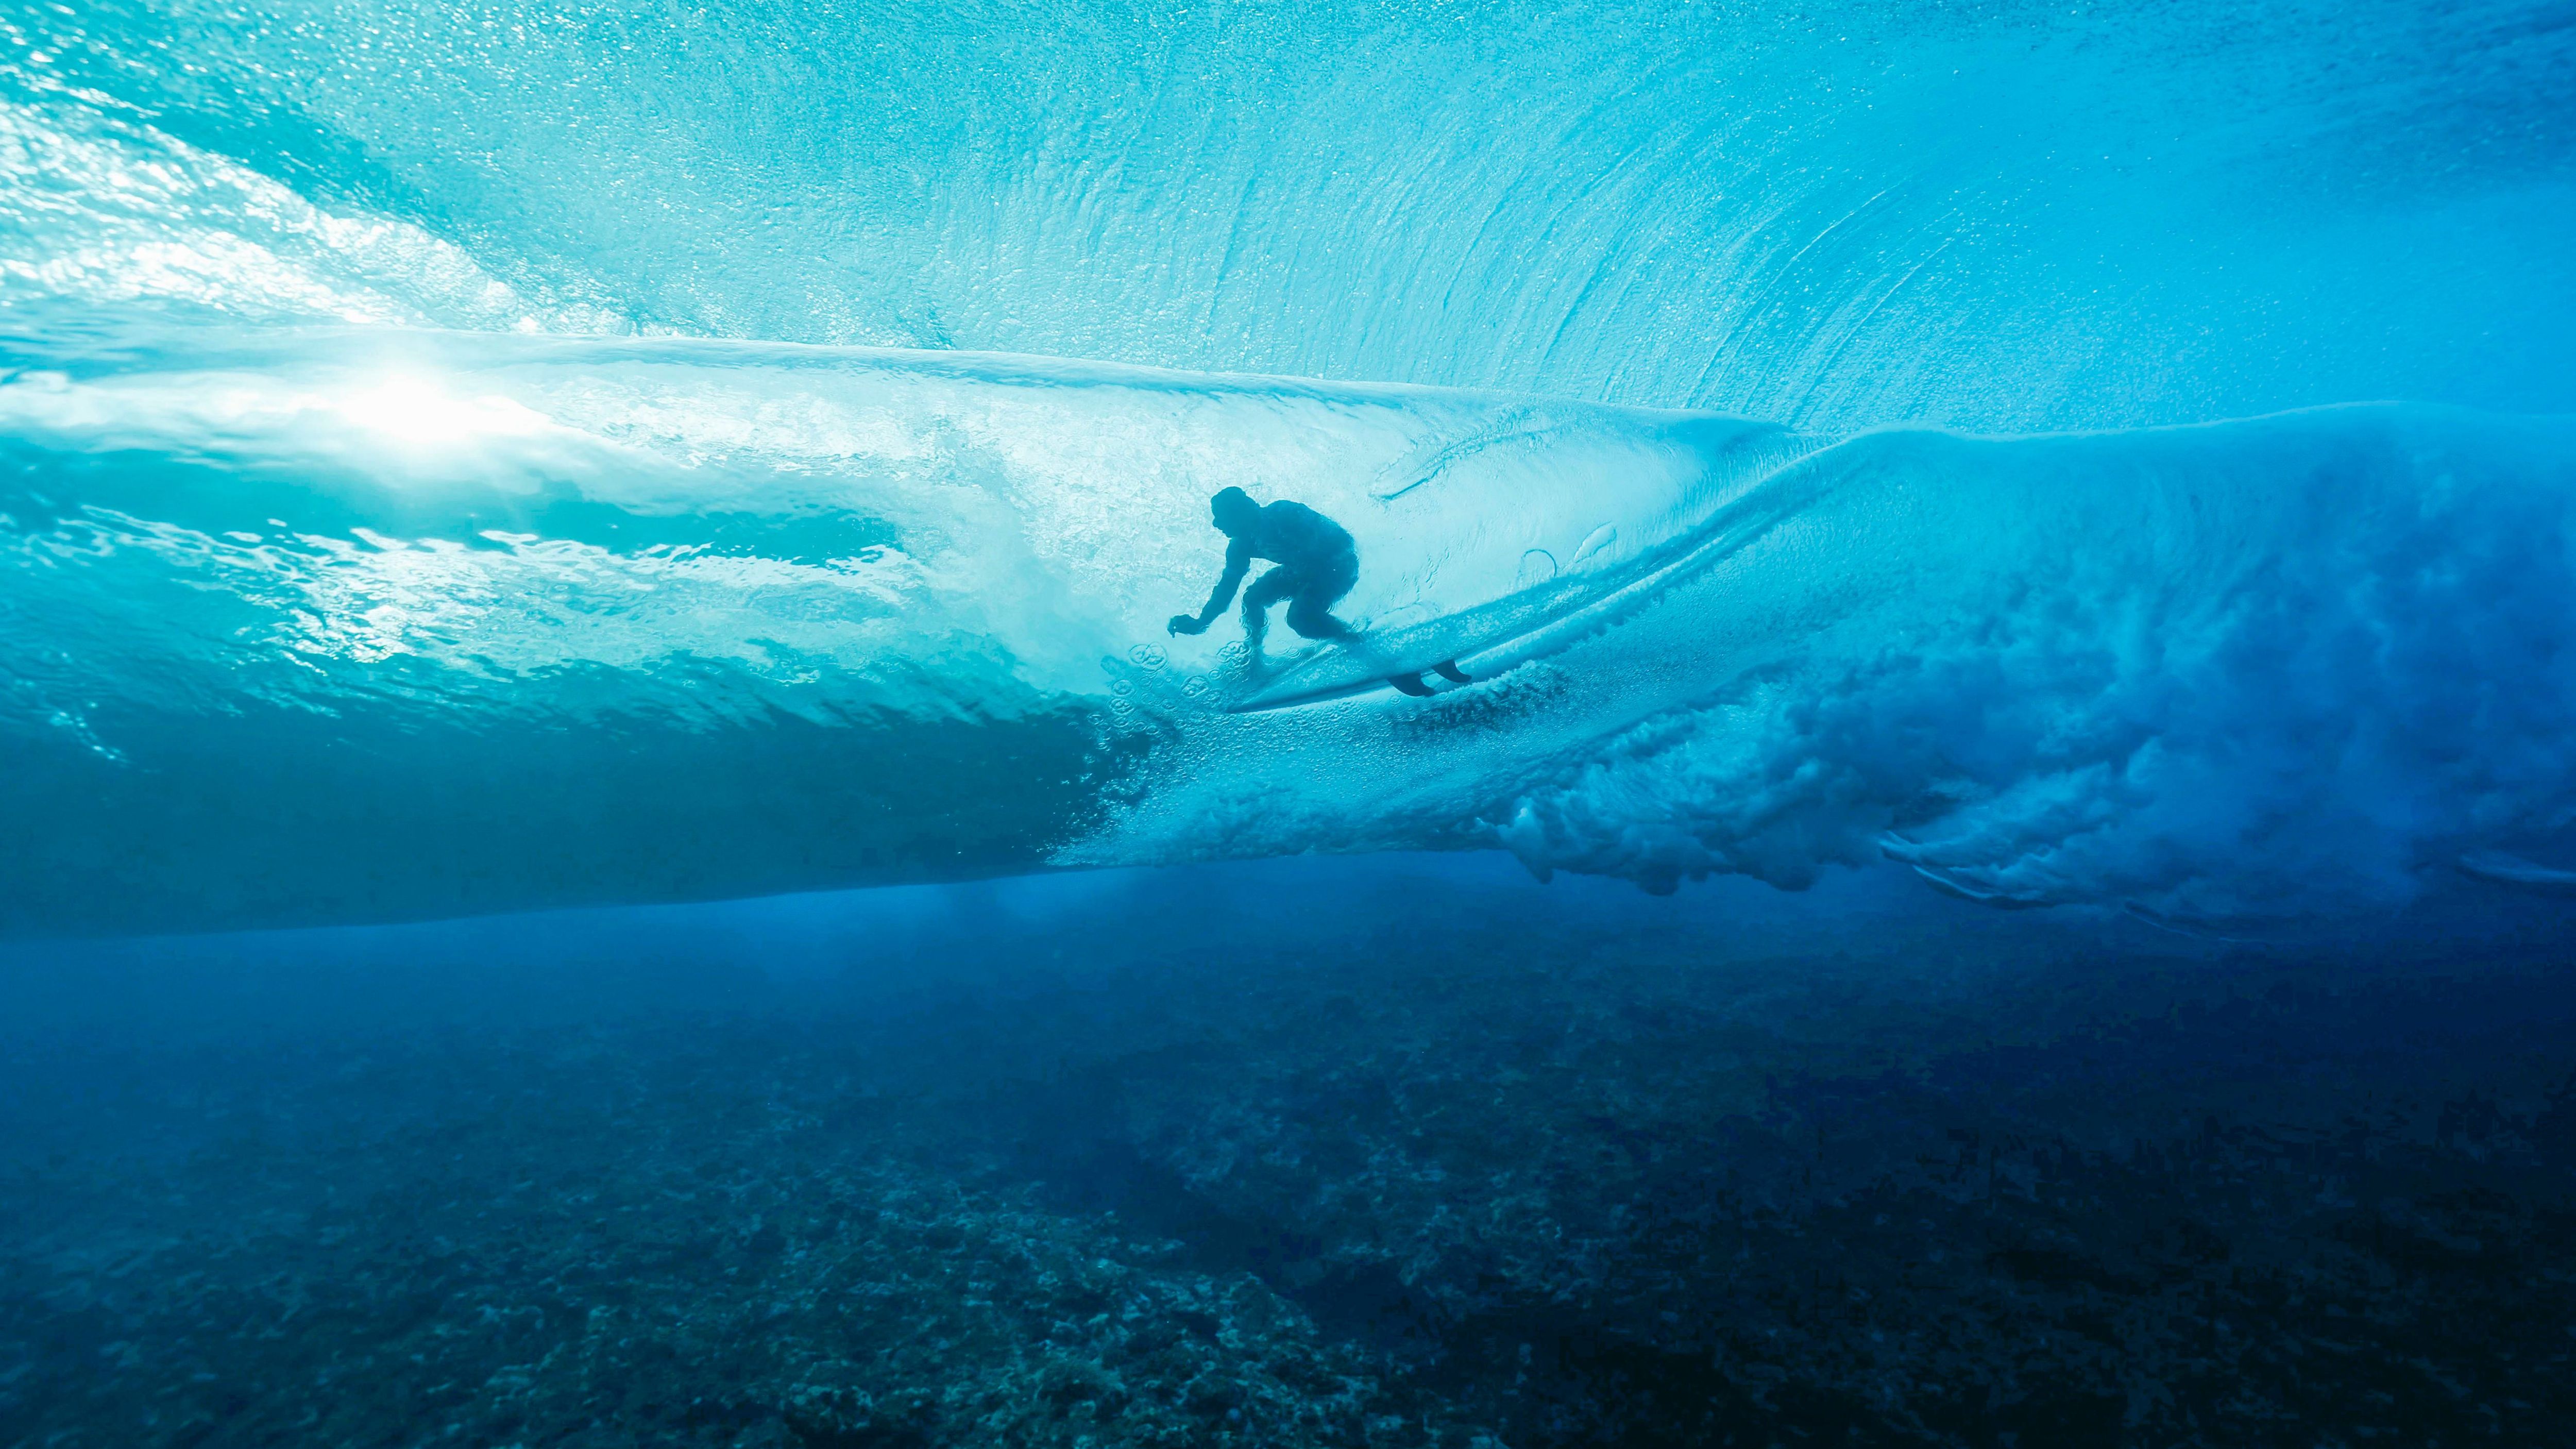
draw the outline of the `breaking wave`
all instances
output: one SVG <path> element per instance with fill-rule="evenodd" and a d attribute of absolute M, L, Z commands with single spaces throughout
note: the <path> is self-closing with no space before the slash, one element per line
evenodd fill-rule
<path fill-rule="evenodd" d="M 2576 34 L 2549 6 L 2482 4 L 2428 22 L 2407 4 L 2092 13 L 1396 7 L 1009 8 L 685 7 L 653 22 L 506 3 L 237 12 L 108 3 L 0 15 L 0 878 L 0 930 L 20 934 L 354 921 L 1305 850 L 1507 846 L 1534 869 L 1615 873 L 1658 889 L 1720 871 L 1801 887 L 1828 866 L 1893 858 L 1949 893 L 1996 906 L 2089 905 L 2221 933 L 2388 911 L 2453 885 L 2570 894 L 2576 519 L 2576 136 L 2564 106 Z M 1216 571 L 1205 497 L 1224 485 L 1307 502 L 1351 527 L 1364 563 L 1349 609 L 1398 676 L 1454 659 L 1469 682 L 1281 696 L 1215 635 L 1165 637 Z"/>
<path fill-rule="evenodd" d="M 2189 428 L 1996 440 L 1897 430 L 1827 445 L 1743 419 L 1427 390 L 1188 375 L 1008 358 L 703 342 L 258 332 L 217 348 L 195 332 L 69 343 L 0 386 L 9 450 L 6 728 L 23 765 L 0 787 L 17 927 L 275 922 L 734 892 L 1218 855 L 1504 843 L 1532 864 L 1673 881 L 1734 870 L 1793 886 L 1883 850 L 1950 891 L 1998 904 L 2112 903 L 2195 922 L 2395 905 L 2466 854 L 2551 848 L 2576 805 L 2576 667 L 2564 647 L 2576 594 L 2576 433 L 2566 423 L 2360 406 Z M 1477 682 L 1241 713 L 1260 676 L 1217 640 L 1162 637 L 1214 569 L 1203 499 L 1228 484 L 1306 499 L 1352 526 L 1365 567 L 1347 607 L 1373 633 L 1488 618 L 1442 646 Z"/>

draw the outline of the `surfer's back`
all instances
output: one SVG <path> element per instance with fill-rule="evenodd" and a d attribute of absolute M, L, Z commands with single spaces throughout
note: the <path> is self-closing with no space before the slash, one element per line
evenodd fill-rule
<path fill-rule="evenodd" d="M 1286 565 L 1314 564 L 1333 560 L 1357 552 L 1352 536 L 1337 523 L 1303 504 L 1281 499 L 1261 508 L 1261 539 L 1258 555 Z"/>

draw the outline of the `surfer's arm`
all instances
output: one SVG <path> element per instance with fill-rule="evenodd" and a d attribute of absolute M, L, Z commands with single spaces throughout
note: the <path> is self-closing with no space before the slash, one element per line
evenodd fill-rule
<path fill-rule="evenodd" d="M 1224 571 L 1201 612 L 1195 616 L 1176 615 L 1169 626 L 1172 633 L 1201 634 L 1228 606 L 1248 571 L 1252 558 L 1251 546 L 1241 539 L 1229 543 Z"/>

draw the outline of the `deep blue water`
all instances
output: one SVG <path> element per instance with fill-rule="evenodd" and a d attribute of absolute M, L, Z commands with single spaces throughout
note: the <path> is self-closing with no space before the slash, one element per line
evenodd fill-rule
<path fill-rule="evenodd" d="M 0 1444 L 525 1444 L 2547 1444 L 2576 1410 L 2576 1009 L 2565 948 L 2576 886 L 2576 6 L 2554 3 L 1708 5 L 552 3 L 0 3 Z M 1351 647 L 1167 633 L 1220 567 L 1205 500 L 1228 485 L 1321 509 L 1357 540 Z"/>

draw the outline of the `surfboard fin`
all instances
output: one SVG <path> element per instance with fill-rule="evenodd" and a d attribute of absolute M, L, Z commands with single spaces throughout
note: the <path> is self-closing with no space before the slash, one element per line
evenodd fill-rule
<path fill-rule="evenodd" d="M 1463 684 L 1473 682 L 1472 677 L 1465 673 L 1453 659 L 1440 662 L 1433 667 L 1441 676 L 1453 682 Z"/>
<path fill-rule="evenodd" d="M 1430 697 L 1434 692 L 1422 679 L 1419 672 L 1391 676 L 1387 681 L 1398 691 L 1407 695 L 1417 697 Z"/>

